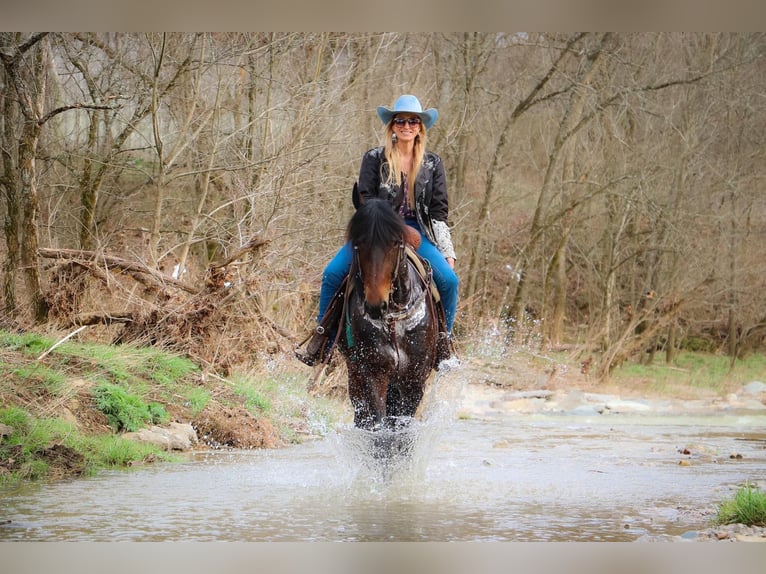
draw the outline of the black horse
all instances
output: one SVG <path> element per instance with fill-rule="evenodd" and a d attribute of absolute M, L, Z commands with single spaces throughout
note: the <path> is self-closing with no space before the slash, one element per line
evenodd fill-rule
<path fill-rule="evenodd" d="M 346 362 L 348 373 L 348 392 L 354 411 L 355 427 L 371 430 L 385 428 L 392 429 L 413 417 L 422 399 L 427 379 L 434 367 L 437 352 L 438 322 L 437 308 L 432 295 L 427 263 L 416 265 L 417 255 L 407 247 L 408 237 L 413 244 L 420 239 L 419 234 L 409 227 L 385 199 L 369 199 L 360 206 L 348 224 L 347 237 L 355 250 L 349 278 L 346 305 L 338 346 Z"/>

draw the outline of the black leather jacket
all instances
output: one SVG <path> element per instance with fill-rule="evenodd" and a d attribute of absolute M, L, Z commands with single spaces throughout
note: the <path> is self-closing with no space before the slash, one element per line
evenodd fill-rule
<path fill-rule="evenodd" d="M 426 237 L 432 242 L 438 245 L 434 232 L 432 221 L 444 222 L 446 228 L 448 217 L 448 200 L 445 170 L 441 158 L 433 152 L 426 151 L 422 164 L 414 183 L 414 196 L 418 223 Z M 359 195 L 363 198 L 387 198 L 397 210 L 403 199 L 403 191 L 400 185 L 386 183 L 389 165 L 385 158 L 383 146 L 370 149 L 363 157 L 358 181 L 354 188 L 352 199 L 355 207 L 359 206 Z"/>

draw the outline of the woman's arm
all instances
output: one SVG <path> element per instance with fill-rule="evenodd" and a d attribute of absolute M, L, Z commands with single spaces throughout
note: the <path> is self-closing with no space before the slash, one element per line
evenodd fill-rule
<path fill-rule="evenodd" d="M 446 174 L 443 163 L 438 155 L 432 154 L 433 167 L 432 172 L 432 195 L 429 210 L 435 243 L 452 267 L 456 256 L 451 236 L 451 232 L 447 222 L 449 210 Z"/>
<path fill-rule="evenodd" d="M 451 264 L 453 266 L 456 259 L 456 255 L 453 243 L 451 237 L 451 232 L 447 223 L 443 221 L 432 220 L 432 226 L 436 245 L 439 250 Z"/>
<path fill-rule="evenodd" d="M 432 174 L 432 193 L 429 208 L 429 214 L 432 220 L 436 221 L 447 222 L 449 213 L 446 172 L 441 158 L 437 155 L 432 153 L 428 161 L 433 162 L 431 170 Z"/>
<path fill-rule="evenodd" d="M 379 197 L 380 191 L 380 171 L 383 155 L 383 148 L 374 148 L 365 153 L 362 159 L 359 176 L 357 183 L 357 191 L 362 201 L 370 198 Z M 356 199 L 354 203 L 358 208 Z"/>

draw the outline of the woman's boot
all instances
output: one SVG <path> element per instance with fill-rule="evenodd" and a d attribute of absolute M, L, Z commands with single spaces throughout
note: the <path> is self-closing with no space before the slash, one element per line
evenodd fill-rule
<path fill-rule="evenodd" d="M 307 344 L 305 353 L 298 350 L 295 351 L 295 356 L 308 366 L 312 367 L 322 360 L 329 340 L 329 337 L 322 325 L 317 326 Z"/>

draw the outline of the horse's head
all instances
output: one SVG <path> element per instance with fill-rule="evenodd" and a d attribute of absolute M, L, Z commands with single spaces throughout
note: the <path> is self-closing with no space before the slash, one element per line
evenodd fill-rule
<path fill-rule="evenodd" d="M 370 199 L 361 204 L 348 224 L 347 239 L 354 245 L 356 261 L 363 285 L 365 306 L 368 313 L 374 318 L 380 318 L 387 309 L 397 272 L 403 256 L 403 242 L 407 227 L 403 220 L 394 210 L 387 200 L 379 199 Z"/>

